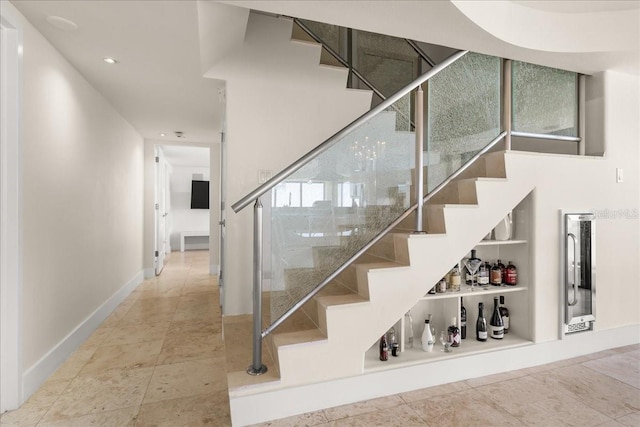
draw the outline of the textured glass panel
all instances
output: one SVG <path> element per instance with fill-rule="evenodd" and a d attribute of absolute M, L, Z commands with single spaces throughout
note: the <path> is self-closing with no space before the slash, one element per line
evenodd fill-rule
<path fill-rule="evenodd" d="M 270 300 L 272 321 L 278 318 L 332 273 L 409 207 L 409 190 L 414 157 L 415 135 L 397 128 L 395 106 L 382 112 L 343 137 L 330 148 L 295 172 L 271 192 L 271 291 Z M 397 105 L 406 105 L 408 96 L 398 101 Z"/>
<path fill-rule="evenodd" d="M 473 53 L 469 53 L 435 76 L 428 83 L 428 120 L 426 165 L 427 165 L 428 192 L 433 189 L 484 147 L 500 133 L 500 58 Z"/>
<path fill-rule="evenodd" d="M 341 27 L 335 25 L 329 24 L 306 20 L 299 20 L 305 25 L 328 46 L 338 53 L 341 57 L 346 59 L 346 57 L 344 34 L 341 30 Z"/>
<path fill-rule="evenodd" d="M 512 114 L 513 130 L 522 132 L 568 136 L 577 136 L 577 74 L 575 73 L 516 61 L 512 62 Z"/>

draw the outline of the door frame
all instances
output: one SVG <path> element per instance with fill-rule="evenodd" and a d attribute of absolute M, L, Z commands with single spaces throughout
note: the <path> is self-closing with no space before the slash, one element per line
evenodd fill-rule
<path fill-rule="evenodd" d="M 22 205 L 21 180 L 22 160 L 19 134 L 22 57 L 22 28 L 17 13 L 11 4 L 3 4 L 0 14 L 0 22 L 2 29 L 0 60 L 0 94 L 0 113 L 1 117 L 0 136 L 0 322 L 0 413 L 17 408 L 23 403 L 22 386 L 22 348 L 21 341 L 22 325 L 21 321 L 22 295 L 21 267 L 22 263 Z"/>

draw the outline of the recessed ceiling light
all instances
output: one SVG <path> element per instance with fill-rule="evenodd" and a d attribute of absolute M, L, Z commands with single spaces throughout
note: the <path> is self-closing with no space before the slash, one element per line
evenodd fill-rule
<path fill-rule="evenodd" d="M 48 23 L 57 28 L 64 31 L 75 31 L 78 29 L 78 25 L 72 21 L 58 16 L 48 16 L 46 19 Z"/>
<path fill-rule="evenodd" d="M 116 64 L 119 62 L 115 59 L 110 57 L 107 57 L 103 58 L 103 61 L 109 64 Z"/>
<path fill-rule="evenodd" d="M 159 136 L 163 137 L 167 135 L 165 133 L 161 133 L 160 132 Z"/>

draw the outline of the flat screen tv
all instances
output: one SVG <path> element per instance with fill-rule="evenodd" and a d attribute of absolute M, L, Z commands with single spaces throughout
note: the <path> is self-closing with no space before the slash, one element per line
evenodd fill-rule
<path fill-rule="evenodd" d="M 193 180 L 192 179 L 191 197 L 191 209 L 209 209 L 209 181 Z"/>

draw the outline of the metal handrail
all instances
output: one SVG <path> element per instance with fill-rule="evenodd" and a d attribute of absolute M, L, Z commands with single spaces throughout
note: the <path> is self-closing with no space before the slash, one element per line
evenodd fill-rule
<path fill-rule="evenodd" d="M 582 138 L 578 137 L 568 136 L 548 134 L 542 134 L 525 132 L 513 131 L 510 132 L 511 136 L 531 138 L 540 139 L 555 140 L 575 142 L 580 142 Z"/>
<path fill-rule="evenodd" d="M 270 190 L 310 161 L 327 150 L 336 143 L 343 137 L 392 105 L 411 91 L 436 75 L 453 63 L 468 53 L 468 51 L 458 51 L 430 70 L 405 86 L 372 109 L 359 117 L 345 127 L 278 173 L 266 182 L 249 193 L 232 205 L 232 209 L 237 213 L 244 208 Z"/>
<path fill-rule="evenodd" d="M 271 324 L 271 325 L 262 331 L 262 339 L 270 333 L 286 320 L 296 311 L 312 298 L 329 283 L 333 280 L 358 258 L 398 225 L 414 211 L 420 204 L 416 203 L 405 211 L 400 216 L 360 249 L 310 292 Z M 500 141 L 505 138 L 507 132 L 503 131 L 480 151 L 448 177 L 448 178 L 436 187 L 424 197 L 423 203 L 425 203 L 463 172 L 480 157 L 489 151 Z"/>

